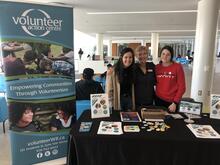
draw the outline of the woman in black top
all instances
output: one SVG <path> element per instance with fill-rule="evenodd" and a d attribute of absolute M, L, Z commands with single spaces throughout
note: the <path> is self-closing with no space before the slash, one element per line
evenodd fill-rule
<path fill-rule="evenodd" d="M 138 59 L 138 63 L 135 64 L 135 68 L 136 72 L 135 77 L 135 99 L 136 109 L 139 110 L 143 106 L 148 106 L 153 105 L 154 101 L 154 97 L 155 93 L 154 90 L 154 86 L 156 82 L 155 73 L 155 66 L 153 62 L 147 62 L 147 51 L 145 46 L 138 46 L 135 51 L 136 58 Z"/>

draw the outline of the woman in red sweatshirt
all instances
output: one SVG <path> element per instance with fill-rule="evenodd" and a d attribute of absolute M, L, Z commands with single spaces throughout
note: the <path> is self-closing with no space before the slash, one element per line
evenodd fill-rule
<path fill-rule="evenodd" d="M 170 112 L 175 112 L 182 97 L 184 93 L 186 88 L 185 85 L 185 78 L 183 69 L 181 65 L 181 64 L 176 63 L 172 60 L 173 58 L 174 53 L 173 52 L 173 48 L 169 46 L 166 46 L 161 49 L 160 55 L 161 53 L 161 59 L 160 63 L 156 65 L 156 81 L 157 79 L 156 88 L 156 95 L 155 104 L 158 106 L 162 106 L 167 107 Z"/>

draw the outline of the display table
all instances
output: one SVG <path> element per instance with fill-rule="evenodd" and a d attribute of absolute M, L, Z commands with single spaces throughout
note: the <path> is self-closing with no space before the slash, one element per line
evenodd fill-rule
<path fill-rule="evenodd" d="M 187 127 L 183 120 L 168 119 L 166 123 L 172 127 L 164 132 L 158 132 L 154 131 L 148 132 L 146 130 L 142 130 L 138 133 L 125 133 L 121 135 L 97 135 L 97 131 L 99 126 L 100 121 L 120 121 L 120 117 L 119 112 L 114 111 L 110 118 L 91 119 L 90 111 L 86 110 L 75 124 L 74 124 L 70 133 L 70 142 L 68 158 L 68 164 L 73 165 L 220 165 L 220 139 L 202 139 L 196 138 L 193 134 Z M 203 117 L 203 118 L 195 120 L 197 124 L 210 124 L 220 134 L 220 120 L 211 119 Z M 93 123 L 90 133 L 79 133 L 79 126 L 82 121 L 92 121 Z"/>

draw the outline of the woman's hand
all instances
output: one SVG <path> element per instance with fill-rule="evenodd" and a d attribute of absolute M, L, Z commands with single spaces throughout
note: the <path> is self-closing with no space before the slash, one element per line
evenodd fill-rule
<path fill-rule="evenodd" d="M 174 103 L 172 103 L 168 108 L 170 112 L 175 112 L 176 110 L 176 104 Z"/>

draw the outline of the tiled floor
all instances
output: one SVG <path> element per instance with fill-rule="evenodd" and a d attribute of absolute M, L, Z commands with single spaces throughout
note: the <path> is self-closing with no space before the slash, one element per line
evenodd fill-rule
<path fill-rule="evenodd" d="M 3 165 L 9 165 L 11 164 L 10 149 L 9 137 L 8 130 L 8 122 L 6 122 L 6 132 L 4 135 L 3 131 L 3 127 L 1 122 L 0 125 L 0 164 Z"/>
<path fill-rule="evenodd" d="M 9 137 L 8 130 L 4 135 L 2 128 L 2 123 L 0 123 L 0 165 L 9 165 L 11 164 L 10 149 Z M 220 81 L 220 59 L 218 63 L 218 60 L 216 64 L 217 68 L 214 70 L 218 71 L 214 74 L 213 89 L 212 93 L 219 94 L 220 94 L 220 85 L 219 87 Z M 187 89 L 187 90 L 185 94 L 184 93 L 184 97 L 188 97 L 190 96 L 190 92 L 191 82 L 192 71 L 191 67 L 184 67 L 186 79 Z M 66 159 L 64 158 L 62 159 L 60 159 L 45 163 L 41 163 L 37 165 L 60 165 L 64 164 Z M 7 131 L 8 129 L 8 123 L 7 121 L 6 125 Z"/>

